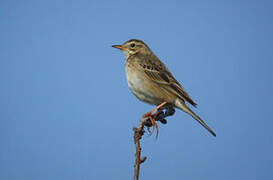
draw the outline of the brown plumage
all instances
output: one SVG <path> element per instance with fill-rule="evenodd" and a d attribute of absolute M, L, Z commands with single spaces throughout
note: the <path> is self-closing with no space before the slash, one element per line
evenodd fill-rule
<path fill-rule="evenodd" d="M 178 108 L 184 111 L 189 114 L 208 130 L 212 135 L 217 136 L 205 123 L 202 119 L 193 112 L 190 108 L 186 106 L 185 102 L 187 102 L 195 107 L 197 105 L 188 94 L 181 85 L 174 77 L 168 69 L 153 53 L 150 49 L 144 42 L 140 40 L 133 39 L 126 42 L 122 45 L 114 45 L 113 47 L 117 48 L 122 50 L 126 58 L 125 68 L 127 77 L 128 85 L 133 94 L 140 100 L 150 104 L 159 105 L 164 102 L 168 103 L 170 105 Z"/>

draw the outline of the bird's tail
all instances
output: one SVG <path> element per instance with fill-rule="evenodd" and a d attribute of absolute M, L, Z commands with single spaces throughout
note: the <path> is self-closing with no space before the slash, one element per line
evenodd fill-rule
<path fill-rule="evenodd" d="M 216 135 L 213 130 L 211 130 L 203 120 L 198 116 L 188 107 L 187 107 L 185 103 L 178 99 L 175 102 L 175 106 L 180 109 L 192 116 L 195 120 L 196 120 L 205 128 L 214 136 L 216 136 Z"/>

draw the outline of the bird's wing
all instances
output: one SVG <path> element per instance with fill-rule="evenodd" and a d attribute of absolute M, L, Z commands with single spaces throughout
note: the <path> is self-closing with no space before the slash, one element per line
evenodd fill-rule
<path fill-rule="evenodd" d="M 147 75 L 149 79 L 156 83 L 161 84 L 163 88 L 172 93 L 174 93 L 181 99 L 188 102 L 195 107 L 196 107 L 197 104 L 194 102 L 188 94 L 179 83 L 173 76 L 169 71 L 165 65 L 158 59 L 155 57 L 153 62 L 146 59 L 146 60 L 139 62 L 139 64 L 143 70 L 146 75 Z"/>

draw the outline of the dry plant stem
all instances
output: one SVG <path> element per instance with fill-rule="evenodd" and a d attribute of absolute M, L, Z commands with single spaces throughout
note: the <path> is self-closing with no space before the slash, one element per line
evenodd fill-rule
<path fill-rule="evenodd" d="M 140 164 L 144 162 L 146 159 L 146 157 L 141 158 L 141 153 L 140 140 L 142 136 L 144 133 L 144 126 L 147 121 L 150 118 L 141 118 L 139 122 L 139 124 L 137 128 L 133 128 L 134 132 L 134 141 L 136 149 L 135 159 L 134 172 L 134 180 L 138 180 L 139 178 Z"/>
<path fill-rule="evenodd" d="M 140 140 L 144 133 L 144 126 L 146 126 L 148 128 L 152 126 L 153 125 L 150 119 L 150 116 L 142 116 L 142 117 L 139 121 L 138 127 L 137 128 L 135 127 L 133 128 L 134 132 L 134 141 L 136 149 L 135 159 L 134 172 L 134 180 L 138 180 L 139 178 L 140 164 L 144 162 L 147 158 L 145 157 L 141 158 L 141 153 Z M 172 108 L 172 111 L 167 111 L 168 113 L 165 112 L 164 116 L 160 118 L 162 118 L 166 121 L 164 118 L 168 116 L 169 116 L 173 115 L 175 111 Z M 164 111 L 160 110 L 158 112 L 153 115 L 156 116 Z M 166 122 L 164 123 L 159 119 L 157 119 L 158 117 L 154 120 L 157 120 L 163 123 L 164 124 L 166 124 Z"/>

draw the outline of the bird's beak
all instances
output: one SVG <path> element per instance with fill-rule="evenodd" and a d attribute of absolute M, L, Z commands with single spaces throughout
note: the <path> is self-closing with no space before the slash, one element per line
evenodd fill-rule
<path fill-rule="evenodd" d="M 111 47 L 116 48 L 122 50 L 123 50 L 127 49 L 121 45 L 114 45 Z"/>

